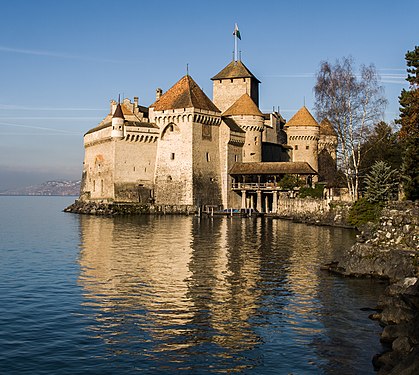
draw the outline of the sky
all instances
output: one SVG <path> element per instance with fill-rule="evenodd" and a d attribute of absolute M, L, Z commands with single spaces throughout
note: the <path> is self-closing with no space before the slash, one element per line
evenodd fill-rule
<path fill-rule="evenodd" d="M 141 105 L 147 106 L 154 102 L 156 88 L 168 89 L 184 75 L 188 63 L 189 73 L 208 96 L 212 99 L 212 78 L 232 60 L 234 23 L 238 24 L 241 36 L 239 46 L 242 61 L 260 81 L 260 109 L 266 112 L 278 107 L 284 118 L 289 119 L 304 103 L 314 115 L 314 93 L 315 75 L 322 61 L 332 61 L 351 55 L 357 66 L 374 63 L 380 76 L 388 102 L 384 120 L 390 122 L 398 117 L 398 97 L 402 88 L 407 88 L 405 53 L 419 44 L 418 1 L 358 0 L 347 1 L 273 0 L 148 1 L 140 0 L 123 1 L 93 0 L 0 0 L 1 17 L 0 30 L 0 191 L 35 184 L 54 179 L 80 179 L 84 154 L 83 134 L 98 124 L 109 112 L 110 99 L 139 97 Z"/>

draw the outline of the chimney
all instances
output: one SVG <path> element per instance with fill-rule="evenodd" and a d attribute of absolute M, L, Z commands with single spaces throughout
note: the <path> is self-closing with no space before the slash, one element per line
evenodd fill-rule
<path fill-rule="evenodd" d="M 134 97 L 134 103 L 135 107 L 137 107 L 139 103 L 139 97 L 135 96 Z"/>
<path fill-rule="evenodd" d="M 156 101 L 159 100 L 162 95 L 163 92 L 161 88 L 157 88 L 156 91 Z"/>

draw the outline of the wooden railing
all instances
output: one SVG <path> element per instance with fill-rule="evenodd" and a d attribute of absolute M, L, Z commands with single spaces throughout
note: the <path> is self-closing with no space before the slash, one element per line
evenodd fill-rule
<path fill-rule="evenodd" d="M 253 182 L 235 182 L 237 183 L 232 183 L 231 188 L 234 190 L 285 190 L 273 182 L 255 183 Z"/>

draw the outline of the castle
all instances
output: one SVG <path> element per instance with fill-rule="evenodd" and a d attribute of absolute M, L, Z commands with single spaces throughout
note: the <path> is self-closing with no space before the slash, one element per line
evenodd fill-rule
<path fill-rule="evenodd" d="M 157 88 L 155 102 L 148 107 L 140 105 L 137 96 L 132 101 L 125 99 L 121 102 L 111 101 L 110 112 L 96 127 L 88 131 L 84 137 L 85 154 L 80 199 L 86 201 L 121 202 L 135 202 L 193 208 L 204 207 L 217 209 L 238 208 L 253 208 L 259 211 L 275 212 L 282 187 L 281 180 L 285 175 L 294 175 L 310 184 L 318 178 L 322 155 L 336 162 L 337 135 L 326 119 L 319 124 L 304 105 L 287 123 L 278 112 L 262 113 L 259 108 L 259 81 L 239 59 L 234 60 L 213 77 L 213 100 L 209 99 L 188 73 L 165 92 Z"/>

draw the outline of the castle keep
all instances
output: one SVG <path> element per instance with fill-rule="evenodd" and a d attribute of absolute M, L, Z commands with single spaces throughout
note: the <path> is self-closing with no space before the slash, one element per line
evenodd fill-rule
<path fill-rule="evenodd" d="M 121 202 L 135 202 L 187 207 L 194 209 L 198 207 L 211 207 L 215 209 L 238 208 L 252 208 L 262 211 L 276 211 L 281 185 L 281 178 L 285 175 L 295 175 L 310 182 L 317 177 L 323 156 L 336 161 L 337 136 L 327 119 L 319 124 L 304 105 L 287 123 L 278 112 L 262 113 L 259 108 L 259 81 L 241 61 L 237 60 L 230 63 L 213 77 L 213 100 L 209 99 L 189 74 L 184 76 L 166 92 L 156 89 L 156 101 L 148 107 L 140 105 L 136 96 L 132 102 L 127 98 L 121 102 L 111 101 L 110 112 L 96 127 L 88 131 L 84 137 L 85 155 L 80 199 L 86 201 Z"/>

